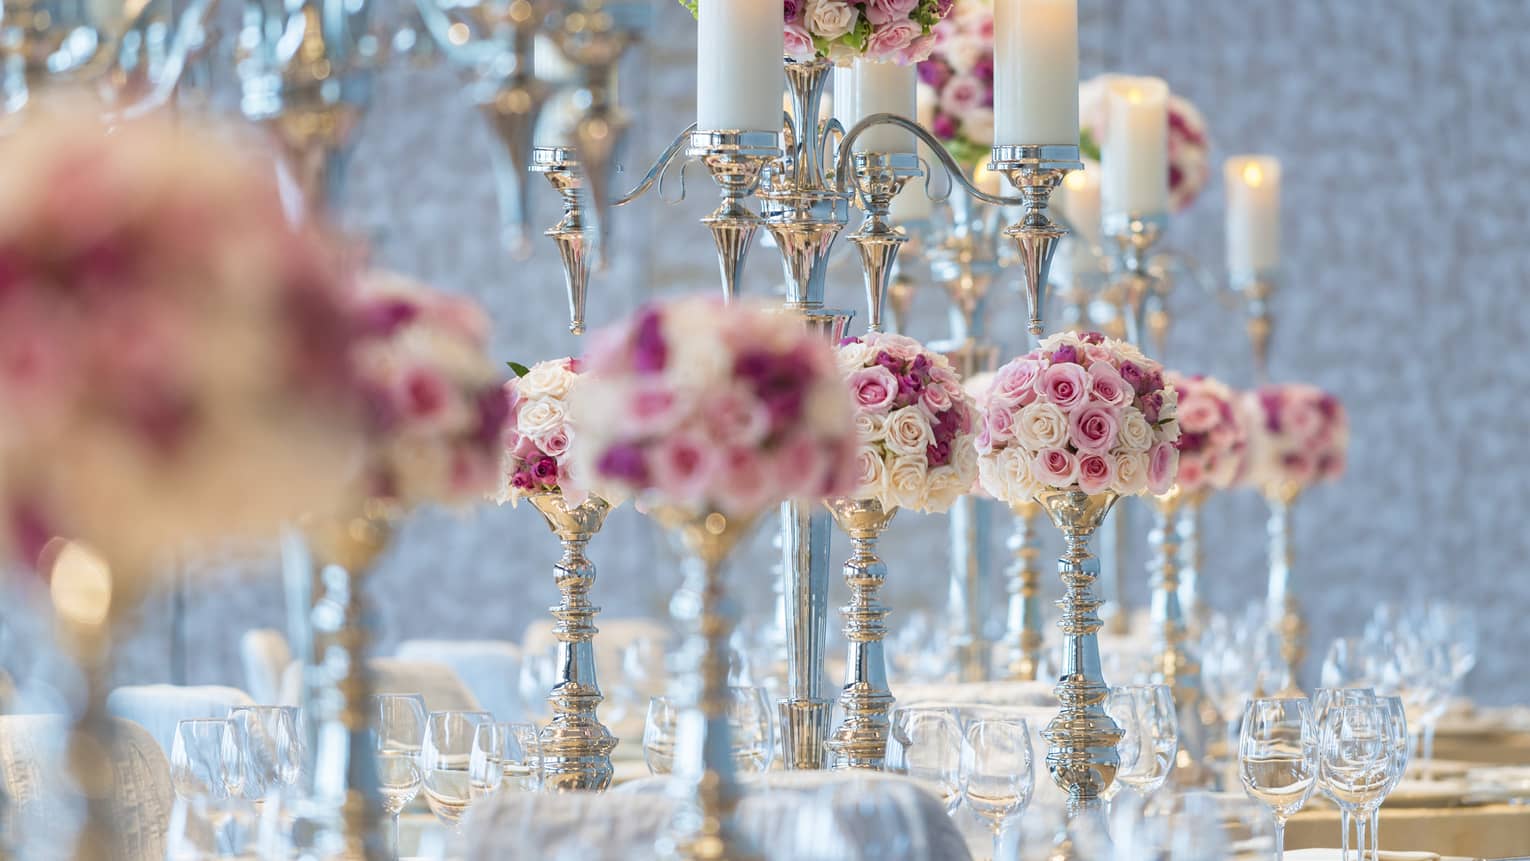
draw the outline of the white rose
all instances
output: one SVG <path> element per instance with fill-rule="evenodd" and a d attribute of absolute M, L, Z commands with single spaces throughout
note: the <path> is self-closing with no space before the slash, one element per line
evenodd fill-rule
<path fill-rule="evenodd" d="M 969 487 L 977 480 L 979 455 L 975 445 L 975 435 L 959 435 L 953 443 L 953 448 L 951 458 L 951 464 Z"/>
<path fill-rule="evenodd" d="M 1068 441 L 1069 425 L 1067 417 L 1060 408 L 1050 402 L 1036 401 L 1021 408 L 1012 431 L 1022 447 L 1032 452 L 1047 448 L 1064 446 Z"/>
<path fill-rule="evenodd" d="M 859 11 L 843 0 L 808 0 L 806 7 L 805 20 L 807 27 L 813 35 L 826 40 L 833 40 L 850 32 L 858 22 Z"/>
<path fill-rule="evenodd" d="M 933 434 L 928 420 L 916 404 L 893 411 L 887 418 L 885 426 L 885 441 L 888 448 L 896 455 L 927 457 L 926 450 L 933 440 Z"/>
<path fill-rule="evenodd" d="M 1122 410 L 1120 426 L 1117 438 L 1117 446 L 1130 452 L 1146 452 L 1153 444 L 1155 439 L 1153 429 L 1139 409 L 1132 407 L 1127 407 Z"/>
<path fill-rule="evenodd" d="M 859 448 L 856 457 L 856 467 L 859 486 L 857 493 L 860 498 L 880 498 L 885 495 L 887 488 L 887 480 L 886 469 L 881 451 L 876 446 L 864 445 Z"/>
<path fill-rule="evenodd" d="M 972 476 L 964 478 L 955 466 L 943 466 L 930 471 L 927 476 L 927 489 L 925 510 L 938 513 L 947 511 L 955 500 L 966 494 L 972 488 Z"/>
<path fill-rule="evenodd" d="M 566 369 L 566 359 L 539 363 L 530 369 L 528 373 L 517 381 L 516 390 L 523 399 L 551 398 L 561 399 L 567 396 L 575 375 Z"/>
<path fill-rule="evenodd" d="M 1018 447 L 1012 447 L 1005 450 L 1000 461 L 1006 492 L 1000 499 L 1010 504 L 1032 501 L 1037 493 L 1043 489 L 1041 483 L 1036 480 L 1032 466 L 1031 459 L 1024 450 Z"/>
<path fill-rule="evenodd" d="M 922 451 L 918 456 L 909 455 L 899 456 L 894 460 L 887 474 L 888 494 L 898 506 L 918 511 L 925 507 L 928 489 L 926 480 L 927 458 Z"/>
<path fill-rule="evenodd" d="M 1167 421 L 1162 421 L 1155 427 L 1155 435 L 1159 441 L 1164 442 L 1172 443 L 1178 440 L 1181 435 L 1181 429 L 1177 419 L 1171 419 Z"/>
<path fill-rule="evenodd" d="M 539 399 L 526 404 L 522 404 L 518 414 L 517 427 L 521 434 L 536 439 L 552 434 L 564 424 L 566 417 L 565 408 L 561 402 L 551 399 Z"/>
<path fill-rule="evenodd" d="M 865 367 L 870 354 L 870 346 L 864 342 L 852 341 L 839 347 L 836 352 L 837 365 L 842 374 L 847 375 L 854 371 Z"/>
<path fill-rule="evenodd" d="M 886 434 L 885 429 L 886 417 L 878 414 L 858 412 L 855 417 L 855 425 L 858 438 L 864 443 L 874 443 L 884 441 Z"/>
<path fill-rule="evenodd" d="M 1141 493 L 1146 489 L 1147 481 L 1148 458 L 1145 453 L 1129 451 L 1115 454 L 1116 476 L 1112 489 L 1122 496 L 1136 495 Z"/>

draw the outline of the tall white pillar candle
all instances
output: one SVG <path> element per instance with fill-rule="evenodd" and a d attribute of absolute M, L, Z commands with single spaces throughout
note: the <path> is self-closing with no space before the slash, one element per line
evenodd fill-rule
<path fill-rule="evenodd" d="M 1102 146 L 1102 212 L 1106 219 L 1159 216 L 1167 213 L 1169 194 L 1167 148 L 1167 102 L 1169 91 L 1167 84 L 1159 78 L 1123 76 L 1108 83 L 1108 128 Z"/>
<path fill-rule="evenodd" d="M 1060 210 L 1073 230 L 1073 234 L 1088 244 L 1099 244 L 1101 236 L 1101 211 L 1100 168 L 1096 163 L 1088 162 L 1084 170 L 1069 172 L 1053 195 L 1051 204 Z"/>
<path fill-rule="evenodd" d="M 855 99 L 854 118 L 856 122 L 876 113 L 892 113 L 913 121 L 916 116 L 916 65 L 856 60 L 853 67 Z M 915 153 L 915 139 L 911 132 L 889 125 L 878 125 L 862 133 L 854 142 L 855 152 Z"/>
<path fill-rule="evenodd" d="M 535 146 L 568 147 L 573 145 L 573 129 L 583 112 L 577 101 L 577 91 L 570 84 L 578 77 L 578 69 L 567 61 L 549 37 L 538 35 L 534 42 L 533 67 L 535 75 L 541 80 L 557 87 L 540 116 L 534 137 Z"/>
<path fill-rule="evenodd" d="M 995 145 L 1079 145 L 1078 60 L 1078 19 L 1077 0 L 994 0 L 994 79 Z"/>
<path fill-rule="evenodd" d="M 1227 201 L 1226 230 L 1228 270 L 1235 275 L 1253 275 L 1274 269 L 1279 264 L 1281 164 L 1274 157 L 1255 155 L 1229 157 L 1224 166 Z"/>
<path fill-rule="evenodd" d="M 784 33 L 780 0 L 700 0 L 698 8 L 697 125 L 699 130 L 777 131 L 782 127 Z"/>

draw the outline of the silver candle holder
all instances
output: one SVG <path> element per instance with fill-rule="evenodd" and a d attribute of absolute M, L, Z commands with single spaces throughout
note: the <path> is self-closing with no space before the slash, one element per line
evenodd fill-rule
<path fill-rule="evenodd" d="M 1238 273 L 1231 278 L 1231 288 L 1246 304 L 1246 329 L 1252 351 L 1256 377 L 1260 382 L 1268 380 L 1270 342 L 1272 337 L 1273 323 L 1272 303 L 1278 284 L 1278 276 L 1272 271 Z"/>
<path fill-rule="evenodd" d="M 720 267 L 724 296 L 729 299 L 736 295 L 746 259 L 758 229 L 765 223 L 761 217 L 742 204 L 758 187 L 762 172 L 767 165 L 781 156 L 781 134 L 776 131 L 698 131 L 690 133 L 686 156 L 703 162 L 721 191 L 721 201 L 717 209 L 701 220 L 712 234 Z"/>
<path fill-rule="evenodd" d="M 867 215 L 861 226 L 849 239 L 857 248 L 862 262 L 868 309 L 868 332 L 882 332 L 883 309 L 892 275 L 901 247 L 910 240 L 905 234 L 893 228 L 887 221 L 892 201 L 910 180 L 922 175 L 917 155 L 913 153 L 883 153 L 865 152 L 854 154 L 850 162 L 841 161 L 841 171 L 848 162 L 854 165 L 855 186 Z"/>
<path fill-rule="evenodd" d="M 826 504 L 838 524 L 851 538 L 853 553 L 844 566 L 844 578 L 851 591 L 851 601 L 840 611 L 845 620 L 844 634 L 849 644 L 845 683 L 839 700 L 845 716 L 827 743 L 836 770 L 851 769 L 882 770 L 890 727 L 888 715 L 895 701 L 888 685 L 884 647 L 886 633 L 885 618 L 890 610 L 876 597 L 887 577 L 887 567 L 876 553 L 876 543 L 898 511 L 896 507 L 888 509 L 875 499 L 833 499 Z"/>
<path fill-rule="evenodd" d="M 1014 518 L 1014 531 L 1007 544 L 1014 557 L 1008 572 L 1009 578 L 1008 587 L 1009 599 L 1006 638 L 1010 654 L 1007 677 L 1015 681 L 1034 681 L 1039 679 L 1043 661 L 1044 638 L 1040 589 L 1040 570 L 1037 563 L 1040 555 L 1038 522 L 1041 510 L 1037 503 L 1031 501 L 1014 504 L 1011 508 Z"/>
<path fill-rule="evenodd" d="M 1083 169 L 1078 145 L 1024 146 L 1001 145 L 993 147 L 989 170 L 1004 174 L 1021 195 L 1024 213 L 1021 221 L 1005 230 L 1005 234 L 1013 239 L 1019 252 L 1024 278 L 1022 287 L 1030 310 L 1029 332 L 1038 338 L 1043 332 L 1043 307 L 1050 269 L 1058 243 L 1069 231 L 1050 217 L 1048 210 L 1050 196 L 1070 171 Z"/>

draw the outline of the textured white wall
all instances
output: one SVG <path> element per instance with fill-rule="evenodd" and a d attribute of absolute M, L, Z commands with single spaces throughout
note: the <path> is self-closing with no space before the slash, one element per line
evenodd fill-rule
<path fill-rule="evenodd" d="M 1303 500 L 1296 514 L 1297 588 L 1308 608 L 1315 652 L 1340 632 L 1356 629 L 1377 601 L 1446 594 L 1480 608 L 1486 651 L 1471 691 L 1493 701 L 1530 699 L 1520 657 L 1529 649 L 1526 511 L 1530 314 L 1523 300 L 1530 277 L 1524 241 L 1530 174 L 1530 5 L 1513 0 L 1250 0 L 1081 0 L 1083 73 L 1121 71 L 1160 74 L 1204 109 L 1220 156 L 1250 150 L 1274 152 L 1284 160 L 1289 279 L 1278 303 L 1275 376 L 1314 382 L 1337 392 L 1350 409 L 1355 437 L 1348 478 Z M 565 330 L 561 281 L 550 244 L 528 265 L 512 263 L 495 244 L 497 216 L 488 169 L 489 135 L 459 96 L 456 77 L 442 69 L 384 74 L 355 164 L 348 220 L 376 232 L 382 263 L 481 298 L 496 318 L 498 352 L 526 363 L 578 349 Z M 384 648 L 403 637 L 514 637 L 553 600 L 554 543 L 533 511 L 486 508 L 464 517 L 424 512 L 411 522 L 373 582 Z M 619 213 L 614 265 L 592 285 L 591 323 L 607 323 L 655 292 L 716 288 L 709 238 L 694 220 L 713 205 L 712 185 L 694 170 L 692 200 L 678 207 L 647 200 Z M 625 72 L 622 89 L 637 120 L 627 164 L 650 158 L 692 116 L 694 76 L 690 20 L 673 0 L 653 0 L 660 9 L 651 39 Z M 192 680 L 237 679 L 235 637 L 251 624 L 280 624 L 280 593 L 272 565 L 258 565 L 241 577 L 218 577 L 191 600 Z M 602 569 L 596 599 L 614 614 L 658 613 L 678 577 L 648 523 L 624 509 L 591 549 Z M 1206 517 L 1206 591 L 1216 605 L 1239 604 L 1263 588 L 1262 510 L 1256 499 L 1241 495 L 1218 501 Z M 1174 366 L 1246 384 L 1252 375 L 1238 313 L 1183 285 L 1173 299 L 1176 323 L 1167 360 Z M 892 569 L 887 594 L 896 609 L 944 601 L 944 519 L 904 515 L 886 546 Z M 1213 264 L 1221 257 L 1221 189 L 1216 185 L 1171 231 L 1171 243 Z M 767 613 L 771 557 L 763 536 L 738 564 L 734 577 L 752 612 Z M 168 650 L 156 611 L 132 650 L 127 677 L 165 679 Z M 764 294 L 780 277 L 773 249 L 759 247 L 751 263 L 747 290 Z M 846 258 L 831 289 L 831 302 L 854 306 L 862 301 L 858 273 Z M 1019 344 L 1018 298 L 1007 289 L 997 303 L 995 331 Z M 943 336 L 942 300 L 931 291 L 920 298 L 919 337 Z M 538 188 L 539 224 L 555 219 L 551 190 Z M 1139 562 L 1132 588 L 1139 606 L 1147 590 Z"/>

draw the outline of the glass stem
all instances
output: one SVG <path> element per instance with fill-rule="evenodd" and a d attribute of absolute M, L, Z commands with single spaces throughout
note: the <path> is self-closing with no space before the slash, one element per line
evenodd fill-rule
<path fill-rule="evenodd" d="M 1379 804 L 1375 807 L 1373 807 L 1369 813 L 1370 825 L 1370 836 L 1373 855 L 1372 857 L 1378 859 L 1380 850 L 1379 839 Z"/>
<path fill-rule="evenodd" d="M 401 813 L 395 813 L 392 817 L 391 840 L 391 854 L 394 861 L 400 861 L 402 854 L 400 827 Z"/>
<path fill-rule="evenodd" d="M 1284 855 L 1284 843 L 1286 820 L 1284 816 L 1277 815 L 1275 819 L 1274 848 L 1274 857 L 1275 861 L 1283 861 Z"/>
<path fill-rule="evenodd" d="M 1345 861 L 1349 861 L 1350 853 L 1350 840 L 1352 824 L 1349 810 L 1346 808 L 1341 808 L 1341 858 Z"/>
<path fill-rule="evenodd" d="M 1357 833 L 1357 843 L 1359 847 L 1359 851 L 1360 861 L 1366 861 L 1367 856 L 1366 849 L 1367 845 L 1366 828 L 1366 816 L 1362 814 L 1363 815 L 1355 817 Z"/>

